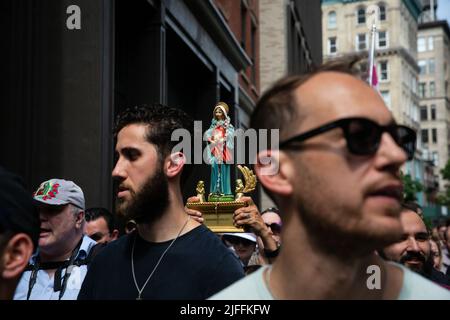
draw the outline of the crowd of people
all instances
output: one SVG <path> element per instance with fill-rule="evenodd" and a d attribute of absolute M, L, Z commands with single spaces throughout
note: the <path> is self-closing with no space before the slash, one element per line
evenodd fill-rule
<path fill-rule="evenodd" d="M 31 196 L 17 176 L 0 168 L 0 298 L 23 300 L 174 299 L 233 299 L 450 299 L 450 226 L 442 222 L 430 231 L 424 222 L 420 205 L 403 202 L 400 169 L 415 153 L 416 135 L 414 130 L 396 123 L 379 94 L 358 76 L 356 60 L 343 60 L 324 65 L 307 74 L 285 77 L 273 85 L 259 100 L 251 118 L 250 127 L 256 129 L 280 129 L 280 147 L 259 151 L 258 158 L 271 158 L 271 162 L 257 161 L 254 168 L 260 184 L 278 207 L 260 211 L 250 196 L 240 198 L 247 205 L 234 212 L 234 224 L 246 232 L 215 234 L 204 225 L 201 213 L 184 207 L 181 189 L 191 170 L 182 151 L 173 152 L 176 141 L 171 141 L 171 133 L 178 128 L 193 132 L 193 120 L 183 110 L 157 104 L 127 108 L 117 117 L 115 130 L 117 161 L 111 175 L 117 182 L 116 215 L 103 208 L 86 208 L 83 190 L 73 181 L 54 178 L 43 182 Z M 379 271 L 379 285 L 368 287 L 368 270 L 375 265 Z M 118 215 L 126 220 L 126 231 L 120 236 L 115 220 Z M 270 166 L 278 166 L 270 175 L 265 173 Z"/>

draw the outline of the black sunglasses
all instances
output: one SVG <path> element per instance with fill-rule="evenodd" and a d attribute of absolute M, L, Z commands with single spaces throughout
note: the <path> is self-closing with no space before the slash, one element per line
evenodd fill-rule
<path fill-rule="evenodd" d="M 356 117 L 354 118 L 346 118 L 337 120 L 288 139 L 280 143 L 280 149 L 295 149 L 296 146 L 290 146 L 295 142 L 300 142 L 320 134 L 331 130 L 335 128 L 342 128 L 347 144 L 349 151 L 356 155 L 372 155 L 376 153 L 380 145 L 381 137 L 384 132 L 388 132 L 396 143 L 400 147 L 406 152 L 409 161 L 413 159 L 416 147 L 416 134 L 414 130 L 408 127 L 402 125 L 392 124 L 382 126 L 369 119 Z"/>
<path fill-rule="evenodd" d="M 265 223 L 267 227 L 269 227 L 272 231 L 274 234 L 278 234 L 281 233 L 281 228 L 282 228 L 281 224 L 275 223 L 270 224 L 266 223 Z"/>

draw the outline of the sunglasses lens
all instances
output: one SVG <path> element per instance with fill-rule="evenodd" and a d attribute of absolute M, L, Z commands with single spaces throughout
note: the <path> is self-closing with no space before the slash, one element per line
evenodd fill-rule
<path fill-rule="evenodd" d="M 370 155 L 375 153 L 378 148 L 380 142 L 381 132 L 381 127 L 374 122 L 369 120 L 359 119 L 355 119 L 350 121 L 345 129 L 345 133 L 348 147 L 351 152 L 358 155 Z"/>
<path fill-rule="evenodd" d="M 280 234 L 281 232 L 281 225 L 280 225 L 276 223 L 271 223 L 273 224 L 266 224 L 266 226 L 270 228 L 274 234 Z"/>
<path fill-rule="evenodd" d="M 273 223 L 271 226 L 271 228 L 274 234 L 280 234 L 281 232 L 281 226 L 279 224 Z"/>
<path fill-rule="evenodd" d="M 403 126 L 396 126 L 394 131 L 393 129 L 393 131 L 392 135 L 397 144 L 405 151 L 408 157 L 408 161 L 413 159 L 416 147 L 416 135 L 415 131 L 410 128 Z"/>

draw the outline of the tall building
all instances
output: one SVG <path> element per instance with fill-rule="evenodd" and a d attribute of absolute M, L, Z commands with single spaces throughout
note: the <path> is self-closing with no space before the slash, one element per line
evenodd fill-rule
<path fill-rule="evenodd" d="M 423 22 L 419 24 L 417 49 L 418 53 L 418 64 L 420 68 L 419 83 L 420 109 L 421 131 L 421 143 L 428 148 L 431 158 L 435 165 L 434 174 L 439 177 L 439 189 L 443 191 L 445 184 L 440 174 L 440 170 L 445 167 L 450 155 L 450 90 L 449 86 L 450 74 L 450 30 L 447 21 L 440 21 L 436 20 L 436 16 L 431 12 L 432 7 L 428 4 L 423 14 Z M 434 6 L 438 1 L 434 0 Z"/>
<path fill-rule="evenodd" d="M 322 61 L 321 34 L 322 30 L 321 23 L 321 10 L 319 1 L 285 0 L 260 0 L 259 4 L 260 12 L 260 68 L 261 92 L 263 92 L 278 79 L 289 74 L 299 74 L 308 70 L 316 65 L 320 65 Z M 272 201 L 261 191 L 261 209 L 273 206 Z"/>
<path fill-rule="evenodd" d="M 407 125 L 420 132 L 419 111 L 419 91 L 418 80 L 419 68 L 417 64 L 417 41 L 418 19 L 424 5 L 418 0 L 322 0 L 322 14 L 323 52 L 324 60 L 329 60 L 346 54 L 359 53 L 367 55 L 371 39 L 370 28 L 367 24 L 366 8 L 371 5 L 379 6 L 378 28 L 375 40 L 375 60 L 379 82 L 378 86 L 381 95 L 397 122 Z M 434 178 L 429 175 L 429 163 L 428 154 L 419 140 L 416 154 L 414 159 L 406 163 L 403 171 L 428 186 L 432 187 Z M 418 200 L 423 206 L 429 202 L 424 193 L 419 193 Z"/>
<path fill-rule="evenodd" d="M 318 1 L 280 0 L 276 1 L 266 0 L 260 0 L 260 61 L 261 65 L 260 69 L 261 87 L 262 92 L 278 79 L 288 74 L 302 73 L 315 65 L 320 65 L 322 61 L 321 32 L 322 32 L 320 3 Z"/>
<path fill-rule="evenodd" d="M 0 111 L 0 134 L 3 138 L 0 165 L 20 174 L 32 190 L 42 181 L 55 177 L 72 179 L 83 188 L 88 206 L 103 206 L 109 208 L 113 207 L 113 184 L 111 175 L 114 159 L 113 119 L 124 107 L 157 102 L 180 107 L 205 125 L 211 122 L 213 105 L 220 100 L 229 104 L 232 118 L 237 126 L 246 121 L 259 94 L 258 56 L 259 22 L 257 0 L 237 1 L 171 0 L 5 0 L 0 3 L 0 33 L 5 44 L 1 52 L 2 100 Z M 194 176 L 184 190 L 186 196 L 194 194 L 196 181 L 200 179 L 209 180 L 210 168 L 206 165 L 195 166 Z"/>
<path fill-rule="evenodd" d="M 249 58 L 251 63 L 240 70 L 238 82 L 239 83 L 238 98 L 239 107 L 236 114 L 237 119 L 236 123 L 238 127 L 247 127 L 249 116 L 253 109 L 260 94 L 259 55 L 259 39 L 260 35 L 259 28 L 259 0 L 241 0 L 237 1 L 221 0 L 214 0 L 216 6 L 240 45 L 241 48 Z"/>
<path fill-rule="evenodd" d="M 376 60 L 380 92 L 397 121 L 418 128 L 418 104 L 417 87 L 418 69 L 416 61 L 417 55 L 417 22 L 421 6 L 418 1 L 402 0 L 390 0 L 382 2 L 375 0 L 348 1 L 322 0 L 323 51 L 324 59 L 328 60 L 341 55 L 358 52 L 363 53 L 369 51 L 370 31 L 366 23 L 366 9 L 369 5 L 376 4 L 380 9 L 378 34 L 376 40 Z"/>

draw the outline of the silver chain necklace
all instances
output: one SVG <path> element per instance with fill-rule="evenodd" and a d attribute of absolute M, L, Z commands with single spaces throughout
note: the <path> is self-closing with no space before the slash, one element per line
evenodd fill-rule
<path fill-rule="evenodd" d="M 152 277 L 164 257 L 168 251 L 179 237 L 186 226 L 190 218 L 190 216 L 189 215 L 184 224 L 180 230 L 177 236 L 172 241 L 162 254 L 152 271 L 146 280 L 142 288 L 139 288 L 136 278 L 134 264 L 134 251 L 136 240 L 138 233 L 134 238 L 131 254 L 131 262 L 132 272 L 134 283 L 138 292 L 138 296 L 137 296 L 136 300 L 142 300 L 141 296 L 147 284 Z"/>

